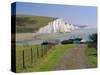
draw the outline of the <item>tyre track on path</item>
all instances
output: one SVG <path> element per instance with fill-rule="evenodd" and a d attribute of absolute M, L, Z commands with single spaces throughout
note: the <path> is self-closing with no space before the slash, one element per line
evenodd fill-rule
<path fill-rule="evenodd" d="M 86 56 L 85 49 L 86 45 L 82 44 L 76 44 L 76 47 L 75 48 L 71 48 L 69 51 L 65 52 L 64 56 L 62 56 L 62 57 L 57 63 L 54 67 L 54 70 L 61 70 L 74 69 L 80 69 L 89 68 L 90 66 L 87 59 L 86 60 Z"/>

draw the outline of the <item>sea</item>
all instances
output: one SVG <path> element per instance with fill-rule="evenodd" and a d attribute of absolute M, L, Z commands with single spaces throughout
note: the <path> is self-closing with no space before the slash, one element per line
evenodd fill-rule
<path fill-rule="evenodd" d="M 95 34 L 93 33 L 97 33 L 97 28 L 88 28 L 84 29 L 78 30 L 71 32 L 60 33 L 56 33 L 42 34 L 38 34 L 34 37 L 37 38 L 32 40 L 31 38 L 31 40 L 17 41 L 16 43 L 19 45 L 24 45 L 22 44 L 26 45 L 24 44 L 29 45 L 36 44 L 40 44 L 44 41 L 52 41 L 56 40 L 60 41 L 65 40 L 77 38 L 81 38 L 86 41 L 87 41 L 91 40 L 89 39 L 90 35 Z"/>

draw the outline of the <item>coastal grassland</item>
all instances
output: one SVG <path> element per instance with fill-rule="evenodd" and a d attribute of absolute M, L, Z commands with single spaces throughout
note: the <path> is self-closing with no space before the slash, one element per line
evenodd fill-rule
<path fill-rule="evenodd" d="M 37 63 L 36 61 L 40 60 L 40 58 L 42 57 L 43 54 L 43 51 L 46 52 L 47 49 L 46 48 L 47 48 L 47 46 L 41 46 L 41 45 L 18 45 L 16 46 L 16 70 L 17 72 L 22 72 L 27 69 L 28 67 L 33 67 L 35 63 L 36 64 Z M 24 56 L 23 56 L 23 51 L 24 51 Z M 24 60 L 23 60 L 23 57 L 24 57 Z M 23 62 L 24 62 L 24 65 L 23 65 Z M 43 48 L 44 50 L 42 50 Z M 38 51 L 38 54 L 37 51 Z M 31 55 L 32 54 L 32 55 Z M 35 62 L 36 62 L 36 63 Z M 24 67 L 23 67 L 24 66 Z"/>
<path fill-rule="evenodd" d="M 97 52 L 96 48 L 92 47 L 86 47 L 87 59 L 88 59 L 90 64 L 92 65 L 90 66 L 94 68 L 97 67 Z"/>
<path fill-rule="evenodd" d="M 54 20 L 56 18 L 52 17 L 48 17 L 40 16 L 26 15 L 18 14 L 16 16 L 16 32 L 19 33 L 27 33 L 31 32 L 31 33 L 36 31 L 40 28 L 46 25 L 50 22 Z M 12 17 L 13 17 L 13 16 L 12 15 Z"/>
<path fill-rule="evenodd" d="M 44 58 L 43 62 L 42 60 L 40 64 L 38 64 L 34 67 L 33 67 L 31 71 L 52 71 L 57 62 L 59 61 L 66 51 L 67 51 L 71 48 L 75 47 L 75 45 L 71 44 L 67 45 L 57 45 L 50 51 L 52 52 L 48 52 L 48 54 L 46 58 Z"/>
<path fill-rule="evenodd" d="M 45 54 L 42 58 L 41 55 L 40 56 L 41 57 L 34 56 L 37 55 L 37 51 L 35 49 L 38 47 L 34 45 L 33 46 L 17 46 L 16 53 L 16 66 L 17 72 L 31 72 L 35 71 L 33 72 L 38 71 L 48 71 L 52 70 L 55 65 L 60 59 L 67 50 L 68 52 L 68 49 L 73 48 L 76 46 L 74 44 L 62 45 L 58 44 L 60 45 L 57 45 L 53 47 L 48 50 L 47 54 Z M 20 51 L 24 49 L 26 51 L 25 56 L 25 64 L 27 67 L 23 69 L 22 62 L 22 51 Z M 31 48 L 29 47 L 32 47 L 34 49 L 33 54 L 33 59 L 36 59 L 32 61 L 34 62 L 32 64 L 31 62 L 31 58 L 30 53 L 31 53 L 29 49 Z M 41 54 L 41 50 L 42 49 L 38 49 L 40 50 L 40 54 Z M 40 48 L 42 47 L 37 46 Z M 44 48 L 46 48 L 45 46 Z"/>

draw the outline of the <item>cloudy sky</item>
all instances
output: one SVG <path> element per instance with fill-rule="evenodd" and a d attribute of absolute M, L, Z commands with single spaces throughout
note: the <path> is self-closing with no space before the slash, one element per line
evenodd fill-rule
<path fill-rule="evenodd" d="M 68 5 L 63 5 L 47 4 L 33 3 L 29 3 L 17 2 L 16 5 L 16 14 L 24 14 L 39 16 L 47 16 L 54 17 L 63 18 L 66 22 L 78 25 L 88 25 L 88 27 L 93 27 L 91 28 L 96 27 L 97 27 L 97 7 L 85 6 Z M 13 8 L 12 12 L 14 10 Z"/>

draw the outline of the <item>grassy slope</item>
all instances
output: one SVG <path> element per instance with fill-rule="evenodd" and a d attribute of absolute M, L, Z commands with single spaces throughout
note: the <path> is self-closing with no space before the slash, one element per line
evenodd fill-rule
<path fill-rule="evenodd" d="M 29 71 L 52 71 L 52 69 L 53 69 L 55 65 L 64 54 L 66 51 L 69 51 L 67 50 L 73 47 L 76 47 L 74 45 L 70 44 L 68 45 L 58 45 L 54 48 L 53 48 L 51 52 L 48 52 L 48 54 L 46 58 L 43 59 L 45 60 L 42 60 L 40 64 L 38 64 L 32 69 Z"/>
<path fill-rule="evenodd" d="M 21 33 L 25 32 L 23 33 L 28 32 L 33 32 L 39 29 L 39 28 L 44 26 L 48 24 L 48 22 L 50 22 L 54 20 L 55 19 L 57 18 L 49 17 L 38 16 L 26 15 L 17 15 L 16 17 L 16 21 L 17 27 L 16 25 L 17 30 L 16 28 L 17 33 Z"/>
<path fill-rule="evenodd" d="M 17 54 L 17 66 L 16 64 L 17 68 L 17 72 L 26 72 L 33 71 L 31 72 L 35 71 L 33 72 L 38 71 L 48 71 L 52 70 L 55 65 L 63 55 L 66 51 L 69 51 L 67 49 L 74 47 L 76 47 L 74 45 L 70 44 L 68 45 L 56 45 L 54 48 L 50 49 L 47 55 L 39 59 L 35 65 L 34 67 L 34 63 L 32 66 L 30 59 L 30 55 L 28 58 L 28 54 L 30 54 L 30 51 L 27 49 L 30 47 L 23 47 L 25 48 L 21 47 L 17 47 L 17 52 L 16 50 Z M 27 65 L 30 66 L 25 69 L 21 68 L 23 67 L 18 65 L 22 64 L 21 59 L 23 58 L 19 56 L 21 55 L 20 48 L 21 50 L 26 49 L 27 53 L 25 57 L 26 58 L 27 58 L 26 62 L 31 65 Z M 30 46 L 33 47 L 35 46 Z"/>
<path fill-rule="evenodd" d="M 24 54 L 25 59 L 24 62 L 25 60 L 25 65 L 26 67 L 30 67 L 34 66 L 34 63 L 33 63 L 32 65 L 31 58 L 31 47 L 32 49 L 33 58 L 33 62 L 37 61 L 36 60 L 37 56 L 37 47 L 39 51 L 39 53 L 41 53 L 41 46 L 39 45 L 17 45 L 16 50 L 16 68 L 17 72 L 23 72 L 24 71 L 23 67 L 22 63 L 23 65 L 23 61 L 22 58 L 23 60 L 22 53 L 24 49 L 25 56 Z M 41 56 L 40 54 L 38 55 Z M 45 47 L 45 46 L 44 45 L 44 47 Z M 40 60 L 40 59 L 39 58 L 39 60 Z"/>
<path fill-rule="evenodd" d="M 92 67 L 97 67 L 97 55 L 95 54 L 97 54 L 96 50 L 97 51 L 95 48 L 91 47 L 92 48 L 87 47 L 86 50 L 88 56 L 87 57 Z"/>
<path fill-rule="evenodd" d="M 47 71 L 52 70 L 54 66 L 57 62 L 64 54 L 64 53 L 69 50 L 66 50 L 75 46 L 72 45 L 58 45 L 52 50 L 55 50 L 51 52 L 53 53 L 49 53 L 47 57 L 41 64 L 37 65 L 38 66 L 33 69 L 35 71 Z"/>

